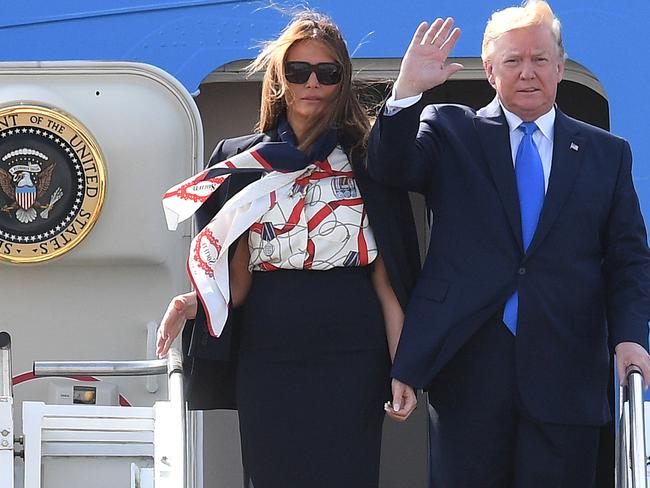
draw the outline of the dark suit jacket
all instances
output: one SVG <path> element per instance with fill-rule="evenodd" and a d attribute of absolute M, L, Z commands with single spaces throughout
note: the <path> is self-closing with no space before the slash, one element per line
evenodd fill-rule
<path fill-rule="evenodd" d="M 420 266 L 419 252 L 411 208 L 407 192 L 384 187 L 370 179 L 365 168 L 364 154 L 359 151 L 347 152 L 354 170 L 357 185 L 362 195 L 368 216 L 380 253 L 383 258 L 392 287 L 401 305 L 405 309 Z M 183 343 L 186 395 L 191 409 L 236 408 L 235 394 L 236 354 L 239 310 L 232 308 L 224 331 L 219 338 L 211 337 L 206 326 L 204 312 L 199 304 L 197 319 L 186 324 L 183 333 Z M 249 174 L 232 176 L 196 213 L 197 228 L 204 227 L 225 202 L 229 198 L 260 176 L 261 172 L 256 170 Z M 274 133 L 249 135 L 221 141 L 214 150 L 208 165 L 222 161 L 261 142 L 274 140 Z M 237 246 L 231 246 L 231 254 Z"/>
<path fill-rule="evenodd" d="M 645 228 L 631 177 L 631 153 L 627 141 L 556 111 L 551 177 L 535 235 L 525 255 L 522 249 L 519 203 L 506 119 L 497 101 L 477 113 L 467 107 L 455 105 L 428 106 L 423 110 L 417 104 L 390 117 L 380 116 L 371 133 L 368 158 L 369 172 L 376 180 L 423 193 L 434 217 L 428 254 L 407 311 L 405 324 L 392 374 L 412 386 L 425 388 L 471 334 L 499 310 L 516 288 L 519 292 L 519 318 L 515 347 L 516 375 L 521 399 L 531 415 L 542 421 L 597 426 L 611 417 L 607 399 L 611 349 L 620 342 L 633 341 L 648 347 L 650 261 Z"/>

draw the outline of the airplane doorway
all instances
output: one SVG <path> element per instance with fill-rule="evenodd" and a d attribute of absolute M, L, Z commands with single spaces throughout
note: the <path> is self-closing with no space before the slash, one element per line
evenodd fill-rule
<path fill-rule="evenodd" d="M 246 78 L 244 69 L 249 61 L 243 60 L 230 63 L 215 70 L 204 80 L 195 99 L 202 117 L 204 129 L 205 161 L 219 140 L 253 132 L 258 119 L 261 90 L 261 75 Z M 384 426 L 380 488 L 427 488 L 428 478 L 427 455 L 428 435 L 427 420 L 428 416 L 426 396 L 420 394 L 418 401 L 418 408 L 407 423 L 399 425 L 387 419 Z M 241 486 L 242 478 L 237 417 L 234 411 L 205 412 L 203 418 L 204 488 L 228 488 Z M 609 130 L 609 106 L 602 87 L 594 75 L 577 63 L 567 60 L 564 79 L 558 89 L 558 105 L 566 114 L 605 129 Z M 477 109 L 489 103 L 494 96 L 494 91 L 485 78 L 480 58 L 457 58 L 450 61 L 461 63 L 466 67 L 446 83 L 425 93 L 424 100 L 428 103 L 460 103 Z M 384 96 L 388 96 L 390 84 L 397 77 L 401 59 L 354 59 L 354 72 L 365 88 L 362 94 L 371 103 L 379 104 Z M 412 198 L 422 255 L 428 244 L 428 220 L 423 198 L 415 194 Z M 605 459 L 611 459 L 613 472 L 613 453 L 604 453 Z"/>

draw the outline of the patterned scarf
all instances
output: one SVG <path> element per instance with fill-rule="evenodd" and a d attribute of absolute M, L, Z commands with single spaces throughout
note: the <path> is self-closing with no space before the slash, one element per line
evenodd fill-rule
<path fill-rule="evenodd" d="M 263 177 L 247 186 L 227 201 L 216 215 L 192 240 L 187 266 L 189 276 L 205 311 L 210 334 L 219 337 L 227 321 L 230 298 L 228 248 L 273 206 L 276 199 L 276 192 L 290 191 L 296 181 L 306 170 L 327 159 L 336 146 L 337 139 L 335 130 L 326 131 L 314 144 L 308 155 L 297 149 L 294 133 L 285 119 L 278 124 L 277 136 L 280 142 L 262 142 L 245 151 L 204 170 L 168 190 L 162 198 L 168 229 L 175 230 L 179 223 L 191 217 L 198 209 L 227 179 L 232 174 L 256 171 L 266 173 Z"/>

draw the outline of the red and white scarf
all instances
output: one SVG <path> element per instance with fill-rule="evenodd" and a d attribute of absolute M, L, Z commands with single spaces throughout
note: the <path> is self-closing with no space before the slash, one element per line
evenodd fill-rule
<path fill-rule="evenodd" d="M 192 240 L 187 266 L 189 276 L 205 311 L 209 330 L 212 336 L 220 336 L 227 321 L 230 299 L 228 248 L 273 206 L 278 191 L 290 191 L 296 179 L 312 168 L 331 153 L 336 143 L 334 131 L 328 131 L 315 145 L 310 155 L 306 155 L 289 142 L 263 142 L 250 149 L 206 169 L 168 190 L 162 199 L 168 228 L 175 231 L 179 223 L 191 217 L 206 200 L 234 173 L 256 169 L 266 173 L 262 178 L 250 184 L 227 201 L 215 216 Z"/>

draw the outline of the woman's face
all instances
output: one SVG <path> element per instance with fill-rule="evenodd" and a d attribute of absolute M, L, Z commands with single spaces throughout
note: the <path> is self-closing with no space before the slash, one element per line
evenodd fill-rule
<path fill-rule="evenodd" d="M 329 108 L 336 98 L 339 88 L 340 82 L 333 84 L 323 84 L 322 78 L 327 82 L 327 77 L 321 75 L 321 82 L 318 78 L 316 72 L 312 71 L 306 81 L 302 83 L 293 83 L 287 80 L 287 90 L 285 94 L 285 101 L 287 105 L 287 115 L 289 123 L 295 130 L 299 127 L 303 127 L 323 111 Z M 292 45 L 287 52 L 285 64 L 292 62 L 302 62 L 317 65 L 321 63 L 337 63 L 327 47 L 319 41 L 313 40 L 303 40 Z"/>

